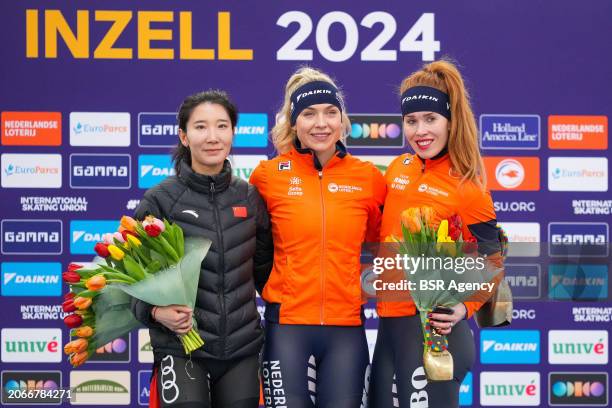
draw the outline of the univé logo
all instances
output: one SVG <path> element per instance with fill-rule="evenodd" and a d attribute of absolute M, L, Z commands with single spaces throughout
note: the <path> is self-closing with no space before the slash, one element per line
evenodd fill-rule
<path fill-rule="evenodd" d="M 605 330 L 551 330 L 549 333 L 549 364 L 608 364 L 608 332 Z"/>
<path fill-rule="evenodd" d="M 480 377 L 480 401 L 482 406 L 540 406 L 540 372 L 481 372 Z"/>
<path fill-rule="evenodd" d="M 392 148 L 404 146 L 404 139 L 402 135 L 402 130 L 401 115 L 386 114 L 372 115 L 362 114 L 364 115 L 349 115 L 351 123 L 351 133 L 346 140 L 346 146 L 356 148 L 362 147 L 377 148 Z"/>
<path fill-rule="evenodd" d="M 62 329 L 27 328 L 6 328 L 1 330 L 2 354 L 2 362 L 20 363 L 21 362 L 52 362 L 59 363 L 62 359 Z"/>

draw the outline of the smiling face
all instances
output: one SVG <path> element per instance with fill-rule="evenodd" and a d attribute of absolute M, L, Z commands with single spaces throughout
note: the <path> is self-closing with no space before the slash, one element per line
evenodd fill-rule
<path fill-rule="evenodd" d="M 316 104 L 304 109 L 298 116 L 294 127 L 301 145 L 314 151 L 323 165 L 335 153 L 335 144 L 340 139 L 342 127 L 341 111 L 335 106 L 331 104 Z"/>
<path fill-rule="evenodd" d="M 447 144 L 449 135 L 449 121 L 443 116 L 434 112 L 415 112 L 410 114 L 405 115 L 403 119 L 403 129 L 405 137 L 416 154 L 423 159 L 429 159 L 434 157 L 442 151 Z"/>
<path fill-rule="evenodd" d="M 198 105 L 194 108 L 187 123 L 186 130 L 179 129 L 179 136 L 182 144 L 190 149 L 192 164 L 192 169 L 197 173 L 209 175 L 217 174 L 223 169 L 223 164 L 229 153 L 232 145 L 233 131 L 229 115 L 223 106 L 207 102 Z"/>

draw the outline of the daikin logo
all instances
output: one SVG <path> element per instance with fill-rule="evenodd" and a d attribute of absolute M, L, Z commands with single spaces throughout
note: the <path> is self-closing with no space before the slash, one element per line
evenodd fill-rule
<path fill-rule="evenodd" d="M 138 157 L 139 177 L 139 188 L 146 189 L 154 186 L 163 181 L 166 177 L 175 175 L 176 173 L 172 163 L 172 159 L 170 155 L 141 155 Z"/>
<path fill-rule="evenodd" d="M 70 237 L 71 235 L 70 252 L 73 254 L 88 254 L 95 255 L 94 248 L 95 243 L 102 241 L 105 233 L 114 233 L 118 227 L 118 222 L 111 220 L 72 220 L 70 226 Z"/>
<path fill-rule="evenodd" d="M 481 362 L 484 364 L 538 364 L 540 361 L 540 332 L 536 330 L 505 330 L 502 332 L 495 330 L 481 330 Z"/>
<path fill-rule="evenodd" d="M 27 262 L 3 262 L 1 266 L 2 277 L 1 296 L 57 296 L 61 295 L 61 263 Z"/>

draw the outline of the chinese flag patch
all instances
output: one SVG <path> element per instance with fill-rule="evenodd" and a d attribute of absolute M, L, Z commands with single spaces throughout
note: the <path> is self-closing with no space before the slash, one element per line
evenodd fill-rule
<path fill-rule="evenodd" d="M 241 218 L 246 218 L 247 216 L 247 208 L 243 206 L 239 206 L 241 207 L 232 207 L 233 211 L 234 217 Z"/>

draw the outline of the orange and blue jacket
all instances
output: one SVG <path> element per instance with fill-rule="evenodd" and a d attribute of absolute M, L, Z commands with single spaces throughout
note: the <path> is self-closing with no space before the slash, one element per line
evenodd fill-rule
<path fill-rule="evenodd" d="M 501 266 L 501 256 L 499 252 L 499 235 L 494 207 L 490 192 L 484 190 L 473 182 L 467 181 L 461 183 L 461 177 L 453 172 L 449 155 L 444 151 L 435 158 L 423 160 L 417 155 L 407 153 L 399 156 L 389 166 L 385 175 L 387 191 L 381 228 L 381 243 L 390 235 L 402 237 L 401 222 L 401 214 L 403 210 L 412 207 L 431 206 L 435 211 L 434 225 L 456 214 L 462 218 L 462 235 L 464 239 L 474 236 L 479 244 L 479 252 L 487 254 L 487 260 L 497 266 Z M 403 300 L 409 297 L 406 293 L 400 300 L 380 301 L 387 297 L 378 295 L 377 311 L 380 317 L 390 317 L 411 316 L 416 314 L 416 308 L 411 300 Z M 467 309 L 467 319 L 483 305 L 485 299 L 481 298 L 477 300 L 463 302 Z M 394 279 L 392 273 L 390 281 L 401 279 L 399 273 Z"/>
<path fill-rule="evenodd" d="M 262 295 L 266 303 L 266 320 L 283 324 L 326 325 L 355 326 L 362 324 L 361 307 L 363 303 L 360 282 L 360 255 L 362 243 L 377 241 L 380 233 L 381 210 L 387 190 L 383 176 L 375 166 L 347 154 L 343 145 L 338 141 L 335 155 L 322 167 L 312 151 L 295 146 L 288 152 L 268 161 L 262 161 L 254 171 L 249 181 L 258 188 L 267 205 L 271 220 L 274 245 L 274 265 Z"/>

